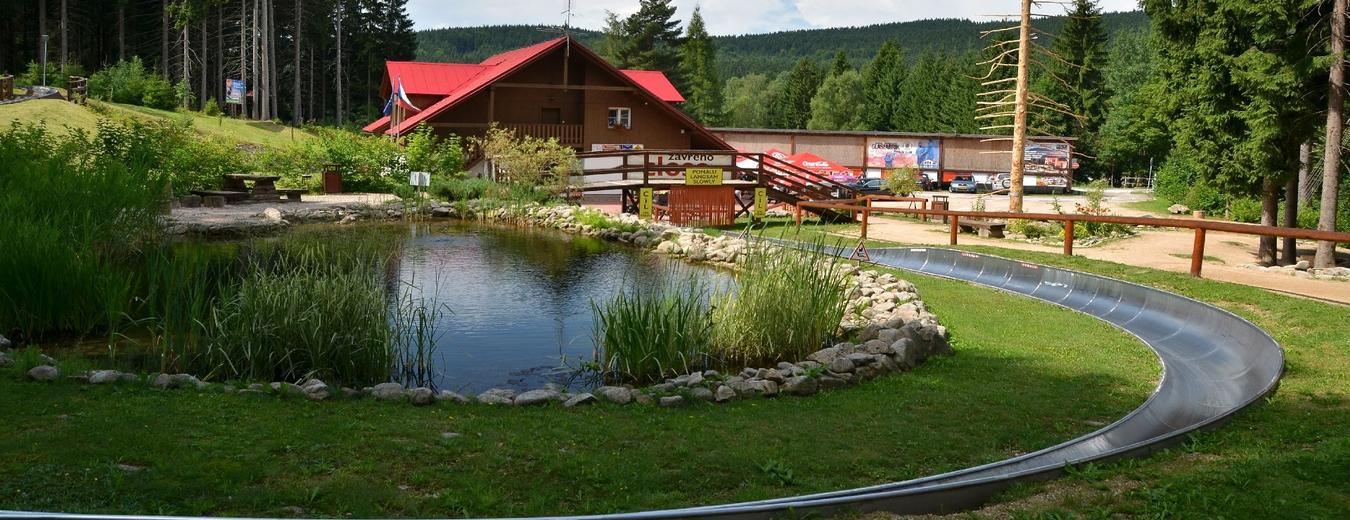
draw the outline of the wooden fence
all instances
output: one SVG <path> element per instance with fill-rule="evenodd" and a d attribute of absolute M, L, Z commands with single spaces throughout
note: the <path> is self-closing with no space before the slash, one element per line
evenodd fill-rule
<path fill-rule="evenodd" d="M 67 99 L 74 103 L 85 104 L 87 99 L 87 78 L 78 76 L 70 76 L 68 82 L 67 94 Z"/>
<path fill-rule="evenodd" d="M 4 76 L 0 76 L 0 101 L 8 100 L 14 97 L 14 77 L 11 75 L 6 75 Z"/>
<path fill-rule="evenodd" d="M 1196 219 L 1082 215 L 1076 214 L 956 211 L 910 208 L 877 207 L 872 205 L 873 200 L 886 200 L 886 197 L 865 197 L 851 200 L 816 202 L 805 201 L 797 204 L 795 210 L 796 223 L 800 226 L 803 208 L 832 209 L 836 211 L 853 212 L 861 215 L 861 244 L 866 242 L 869 217 L 873 213 L 893 213 L 926 216 L 948 216 L 950 244 L 957 245 L 961 219 L 989 219 L 1054 221 L 1063 222 L 1065 231 L 1063 249 L 1065 255 L 1073 255 L 1074 222 L 1095 222 L 1159 228 L 1178 228 L 1195 230 L 1191 258 L 1190 275 L 1199 277 L 1201 273 L 1207 232 L 1212 231 L 1283 238 L 1350 243 L 1350 233 L 1257 225 Z"/>

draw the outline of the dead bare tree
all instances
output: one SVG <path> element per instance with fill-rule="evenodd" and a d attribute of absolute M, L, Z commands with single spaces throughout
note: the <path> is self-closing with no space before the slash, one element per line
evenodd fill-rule
<path fill-rule="evenodd" d="M 1017 25 L 984 31 L 980 37 L 993 39 L 986 51 L 994 56 L 980 64 L 988 67 L 986 75 L 980 79 L 985 92 L 980 92 L 976 120 L 987 122 L 982 130 L 996 132 L 1011 130 L 1011 137 L 989 138 L 986 142 L 1005 141 L 1011 143 L 1011 149 L 994 153 L 1009 153 L 1011 157 L 1009 196 L 1009 210 L 1015 212 L 1023 211 L 1025 163 L 1025 151 L 1029 131 L 1039 131 L 1029 121 L 1032 109 L 1055 112 L 1082 120 L 1084 116 L 1074 113 L 1072 107 L 1030 90 L 1030 68 L 1041 60 L 1051 60 L 1064 64 L 1070 64 L 1045 46 L 1035 44 L 1033 40 L 1046 33 L 1035 30 L 1032 24 L 1033 18 L 1049 16 L 1033 12 L 1033 7 L 1045 4 L 1066 4 L 1058 0 L 1020 0 L 1020 11 Z M 1004 77 L 1008 68 L 1016 70 L 1011 77 Z M 1044 67 L 1040 67 L 1047 75 L 1054 76 L 1053 72 Z M 1063 78 L 1053 77 L 1055 81 L 1066 82 Z M 1016 39 L 1007 36 L 1016 33 Z"/>

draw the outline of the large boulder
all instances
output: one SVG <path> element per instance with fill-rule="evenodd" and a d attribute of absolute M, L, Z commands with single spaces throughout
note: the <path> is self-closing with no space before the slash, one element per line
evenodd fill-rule
<path fill-rule="evenodd" d="M 562 400 L 562 394 L 552 389 L 537 389 L 524 392 L 516 396 L 513 401 L 515 405 L 520 406 L 542 405 L 549 402 Z"/>
<path fill-rule="evenodd" d="M 598 388 L 593 392 L 597 397 L 612 403 L 623 405 L 632 401 L 633 396 L 629 389 L 623 387 L 613 386 L 603 386 Z"/>
<path fill-rule="evenodd" d="M 53 381 L 59 378 L 60 376 L 59 370 L 54 366 L 48 365 L 42 365 L 31 368 L 27 373 L 28 377 L 37 381 Z"/>
<path fill-rule="evenodd" d="M 371 388 L 370 395 L 378 400 L 387 401 L 402 401 L 405 397 L 405 391 L 402 384 L 389 382 L 378 384 Z"/>
<path fill-rule="evenodd" d="M 507 389 L 494 388 L 481 393 L 477 397 L 478 401 L 485 404 L 496 405 L 509 405 L 513 404 L 517 393 L 513 390 Z"/>
<path fill-rule="evenodd" d="M 424 406 L 432 404 L 436 402 L 436 394 L 432 389 L 425 387 L 418 387 L 407 391 L 408 397 L 412 404 L 418 406 Z"/>

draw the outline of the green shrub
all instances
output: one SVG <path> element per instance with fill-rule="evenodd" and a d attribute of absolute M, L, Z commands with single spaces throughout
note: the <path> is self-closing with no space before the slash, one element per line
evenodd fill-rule
<path fill-rule="evenodd" d="M 761 366 L 784 360 L 801 360 L 834 339 L 846 308 L 849 281 L 836 257 L 822 254 L 824 244 L 817 244 L 813 252 L 763 247 L 749 249 L 738 275 L 738 288 L 715 295 L 713 306 L 713 355 L 726 362 L 741 366 Z"/>
<path fill-rule="evenodd" d="M 590 208 L 585 208 L 575 212 L 574 216 L 579 224 L 591 226 L 596 229 L 605 229 L 616 230 L 622 232 L 634 232 L 642 229 L 641 225 L 631 222 L 624 222 L 611 217 L 598 209 Z"/>
<path fill-rule="evenodd" d="M 59 61 L 49 61 L 46 68 L 47 72 L 46 78 L 47 86 L 67 88 L 70 76 L 87 76 L 86 71 L 82 66 L 76 63 L 67 63 L 66 70 L 62 72 Z M 43 76 L 41 64 L 35 61 L 30 61 L 27 65 L 24 72 L 15 77 L 15 85 L 32 86 L 42 85 Z"/>
<path fill-rule="evenodd" d="M 147 85 L 150 80 L 158 76 L 146 70 L 140 58 L 134 57 L 129 60 L 121 61 L 90 76 L 87 83 L 88 94 L 91 98 L 125 104 L 143 104 Z"/>
<path fill-rule="evenodd" d="M 884 180 L 884 185 L 885 189 L 898 196 L 907 197 L 920 190 L 922 186 L 914 179 L 918 172 L 914 167 L 906 167 L 893 170 L 890 173 Z"/>
<path fill-rule="evenodd" d="M 211 117 L 219 117 L 223 115 L 222 110 L 215 97 L 208 97 L 208 98 L 202 107 L 202 114 Z"/>
<path fill-rule="evenodd" d="M 610 301 L 602 306 L 593 301 L 595 340 L 601 368 L 608 379 L 616 382 L 651 383 L 668 376 L 677 376 L 706 366 L 712 327 L 707 304 L 708 293 L 704 285 L 691 276 L 686 282 L 684 290 L 665 289 L 651 291 L 633 290 L 620 292 Z"/>
<path fill-rule="evenodd" d="M 179 92 L 167 79 L 157 75 L 150 75 L 144 83 L 144 90 L 139 104 L 147 107 L 165 110 L 172 110 L 178 106 Z"/>
<path fill-rule="evenodd" d="M 428 192 L 433 196 L 448 202 L 481 199 L 488 195 L 497 185 L 488 179 L 476 178 L 460 178 L 439 176 L 434 178 Z"/>
<path fill-rule="evenodd" d="M 285 183 L 291 185 L 299 185 L 303 182 L 301 175 L 308 174 L 315 175 L 323 171 L 326 165 L 332 164 L 342 175 L 344 190 L 353 192 L 392 193 L 400 186 L 407 184 L 409 169 L 401 160 L 399 146 L 387 138 L 364 135 L 354 131 L 328 128 L 319 128 L 316 138 L 299 142 L 287 147 L 267 151 L 260 160 L 263 167 L 282 176 Z"/>
<path fill-rule="evenodd" d="M 1201 210 L 1213 213 L 1219 212 L 1223 210 L 1226 204 L 1226 199 L 1223 193 L 1216 188 L 1203 182 L 1198 182 L 1189 187 L 1185 194 L 1184 198 L 1180 199 L 1184 205 L 1193 210 Z"/>
<path fill-rule="evenodd" d="M 404 152 L 409 168 L 415 171 L 422 171 L 441 176 L 452 176 L 459 175 L 463 167 L 463 149 L 459 138 L 453 135 L 444 140 L 436 137 L 429 126 L 422 126 L 413 133 L 404 138 Z"/>
<path fill-rule="evenodd" d="M 1181 158 L 1174 158 L 1163 164 L 1157 171 L 1155 182 L 1155 192 L 1157 196 L 1165 200 L 1184 203 L 1194 182 L 1193 170 Z"/>

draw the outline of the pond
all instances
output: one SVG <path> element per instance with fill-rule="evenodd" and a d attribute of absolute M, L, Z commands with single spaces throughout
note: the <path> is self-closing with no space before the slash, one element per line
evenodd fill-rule
<path fill-rule="evenodd" d="M 521 389 L 542 387 L 548 381 L 582 389 L 595 382 L 578 369 L 594 359 L 592 301 L 603 304 L 624 288 L 648 288 L 679 282 L 694 275 L 716 287 L 733 283 L 729 272 L 702 267 L 598 239 L 553 231 L 460 223 L 408 226 L 398 267 L 399 280 L 446 310 L 437 317 L 433 384 L 439 389 L 473 393 L 496 387 Z"/>

